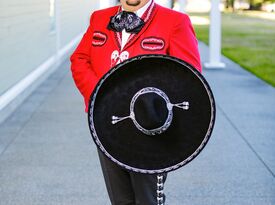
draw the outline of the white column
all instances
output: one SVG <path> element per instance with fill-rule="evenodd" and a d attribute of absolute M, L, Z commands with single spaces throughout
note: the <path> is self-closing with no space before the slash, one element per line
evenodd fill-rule
<path fill-rule="evenodd" d="M 208 68 L 224 68 L 225 64 L 221 61 L 221 15 L 219 7 L 220 1 L 221 0 L 212 0 L 211 6 L 210 19 L 210 23 L 209 42 L 209 62 L 205 63 L 205 67 Z"/>

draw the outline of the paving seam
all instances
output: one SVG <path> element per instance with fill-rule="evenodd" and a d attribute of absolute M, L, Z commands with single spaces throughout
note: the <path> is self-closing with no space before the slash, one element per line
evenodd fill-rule
<path fill-rule="evenodd" d="M 273 172 L 261 157 L 256 151 L 253 147 L 249 142 L 238 128 L 232 121 L 224 111 L 219 105 L 216 105 L 228 121 L 231 125 L 233 127 L 243 140 L 248 146 L 251 150 L 256 156 L 268 171 L 275 179 L 275 174 Z"/>
<path fill-rule="evenodd" d="M 19 137 L 22 131 L 31 120 L 33 116 L 36 112 L 39 106 L 43 105 L 44 104 L 46 100 L 45 99 L 51 94 L 54 89 L 60 85 L 62 81 L 66 76 L 67 72 L 63 72 L 61 76 L 58 77 L 54 80 L 58 81 L 45 95 L 37 107 L 33 110 L 31 115 L 30 115 L 29 119 L 26 120 L 19 129 L 17 133 L 14 134 L 13 138 L 5 147 L 0 154 L 0 159 L 1 157 L 12 143 Z M 62 71 L 63 70 L 60 70 L 66 62 L 68 60 L 65 60 L 49 77 L 45 79 L 45 81 L 40 84 L 42 85 L 40 85 L 23 101 L 21 105 L 28 102 L 27 101 L 27 100 L 32 97 L 33 94 L 38 91 L 41 87 L 42 86 L 47 83 L 48 80 L 54 76 L 54 74 L 55 74 Z M 11 116 L 16 112 L 16 110 L 20 109 L 20 105 L 13 113 Z M 3 124 L 9 120 L 9 118 L 7 118 L 3 123 Z M 1 128 L 1 123 L 0 126 Z"/>

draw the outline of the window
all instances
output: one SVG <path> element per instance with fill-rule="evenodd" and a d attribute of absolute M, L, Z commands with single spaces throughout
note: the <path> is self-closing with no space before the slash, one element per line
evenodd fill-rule
<path fill-rule="evenodd" d="M 49 9 L 50 25 L 50 33 L 55 33 L 56 31 L 56 1 L 54 0 L 49 0 Z"/>

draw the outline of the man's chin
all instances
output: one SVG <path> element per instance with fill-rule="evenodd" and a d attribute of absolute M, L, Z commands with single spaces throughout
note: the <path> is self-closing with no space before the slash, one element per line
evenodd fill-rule
<path fill-rule="evenodd" d="M 133 2 L 130 0 L 131 1 L 126 0 L 126 4 L 129 6 L 133 6 L 134 7 L 140 5 L 141 1 L 140 0 L 134 1 Z"/>

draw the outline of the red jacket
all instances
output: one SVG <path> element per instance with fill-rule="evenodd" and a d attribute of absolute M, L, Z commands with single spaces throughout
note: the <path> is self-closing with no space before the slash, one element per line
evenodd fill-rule
<path fill-rule="evenodd" d="M 87 113 L 88 104 L 90 96 L 98 81 L 110 68 L 126 59 L 143 54 L 165 54 L 179 58 L 191 64 L 197 69 L 201 71 L 200 59 L 197 42 L 194 31 L 189 18 L 187 15 L 160 6 L 153 2 L 149 7 L 142 17 L 146 24 L 138 34 L 132 34 L 129 38 L 127 43 L 121 51 L 121 34 L 107 29 L 110 18 L 120 11 L 120 5 L 102 10 L 96 11 L 91 15 L 89 26 L 81 41 L 71 57 L 71 68 L 74 80 L 77 86 L 84 98 Z"/>

